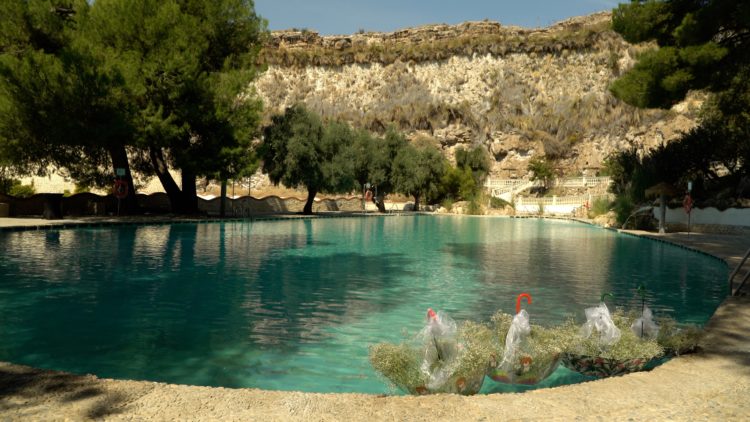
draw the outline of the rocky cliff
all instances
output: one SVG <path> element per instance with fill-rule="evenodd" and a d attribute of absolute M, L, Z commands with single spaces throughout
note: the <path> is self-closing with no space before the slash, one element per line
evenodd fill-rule
<path fill-rule="evenodd" d="M 301 102 L 327 119 L 344 119 L 355 126 L 381 132 L 392 123 L 412 137 L 430 137 L 436 140 L 450 159 L 458 146 L 484 145 L 494 158 L 493 175 L 501 177 L 523 177 L 531 157 L 542 156 L 554 160 L 560 171 L 568 175 L 597 172 L 608 153 L 635 145 L 645 149 L 669 141 L 694 126 L 702 98 L 697 94 L 670 110 L 637 110 L 614 98 L 606 88 L 620 73 L 632 65 L 638 52 L 652 46 L 628 44 L 610 29 L 608 12 L 563 21 L 544 29 L 510 28 L 494 22 L 470 22 L 454 26 L 431 25 L 389 33 L 361 33 L 348 36 L 322 36 L 307 30 L 274 32 L 260 56 L 268 68 L 256 82 L 254 88 L 264 101 L 267 115 L 279 113 L 292 104 Z"/>

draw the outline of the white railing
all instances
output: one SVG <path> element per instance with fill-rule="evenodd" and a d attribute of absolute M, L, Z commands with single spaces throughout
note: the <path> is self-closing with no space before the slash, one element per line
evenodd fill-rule
<path fill-rule="evenodd" d="M 542 182 L 538 180 L 532 181 L 525 179 L 496 179 L 488 178 L 483 186 L 495 197 L 514 196 L 524 190 L 537 186 L 542 186 Z M 611 177 L 584 177 L 556 179 L 550 186 L 569 188 L 589 188 L 607 186 L 611 184 Z"/>
<path fill-rule="evenodd" d="M 556 179 L 554 185 L 560 187 L 587 187 L 608 186 L 611 182 L 611 177 L 587 177 L 583 177 L 567 178 L 560 179 Z"/>
<path fill-rule="evenodd" d="M 574 212 L 581 207 L 591 207 L 596 200 L 601 199 L 612 200 L 611 195 L 580 195 L 578 196 L 544 197 L 540 198 L 517 196 L 514 203 L 516 212 L 522 214 L 526 213 L 539 214 L 539 213 L 550 214 L 566 215 Z"/>
<path fill-rule="evenodd" d="M 490 188 L 495 188 L 512 187 L 528 183 L 528 180 L 524 179 L 496 179 L 488 178 L 483 186 Z"/>

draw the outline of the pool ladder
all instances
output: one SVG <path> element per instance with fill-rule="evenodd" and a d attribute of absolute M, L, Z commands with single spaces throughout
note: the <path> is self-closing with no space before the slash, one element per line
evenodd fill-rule
<path fill-rule="evenodd" d="M 733 289 L 734 284 L 734 279 L 745 264 L 750 256 L 750 249 L 748 249 L 743 258 L 730 275 L 729 278 L 729 291 L 730 295 L 739 296 L 741 290 L 750 277 L 750 268 L 747 270 L 745 275 L 736 290 Z"/>

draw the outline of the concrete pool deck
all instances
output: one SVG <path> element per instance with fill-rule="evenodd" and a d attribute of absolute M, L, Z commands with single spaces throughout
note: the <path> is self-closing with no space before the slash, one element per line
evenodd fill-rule
<path fill-rule="evenodd" d="M 750 296 L 727 297 L 706 326 L 707 333 L 702 352 L 672 360 L 651 371 L 568 386 L 519 393 L 466 397 L 454 395 L 415 396 L 381 396 L 361 394 L 325 394 L 197 387 L 138 381 L 122 381 L 36 369 L 0 362 L 0 420 L 78 420 L 95 419 L 118 420 L 503 420 L 569 420 L 573 419 L 640 420 L 750 420 Z M 664 235 L 629 231 L 630 234 L 655 238 L 705 252 L 731 263 L 750 248 L 750 239 L 739 236 L 672 233 Z M 0 219 L 0 227 L 7 227 L 8 220 L 15 226 L 22 224 L 18 219 Z M 49 225 L 47 220 L 25 222 L 30 226 Z M 51 224 L 66 224 L 59 220 Z"/>

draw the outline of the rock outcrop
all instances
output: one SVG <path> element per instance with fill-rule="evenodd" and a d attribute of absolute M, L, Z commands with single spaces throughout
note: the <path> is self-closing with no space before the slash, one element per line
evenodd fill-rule
<path fill-rule="evenodd" d="M 276 31 L 261 55 L 268 67 L 253 87 L 264 101 L 268 117 L 296 103 L 303 103 L 327 119 L 341 119 L 376 132 L 382 132 L 390 125 L 395 125 L 410 137 L 427 136 L 434 137 L 451 160 L 456 147 L 483 145 L 494 158 L 493 175 L 501 177 L 523 177 L 531 158 L 541 156 L 553 159 L 561 172 L 569 174 L 598 172 L 605 157 L 612 152 L 633 146 L 646 149 L 674 139 L 694 126 L 702 98 L 697 94 L 670 110 L 638 110 L 614 98 L 607 89 L 611 82 L 634 63 L 634 56 L 651 45 L 629 45 L 609 28 L 610 14 L 599 14 L 567 20 L 544 29 L 506 27 L 494 22 L 470 22 L 454 26 L 434 25 L 387 33 L 370 33 L 325 37 L 309 31 Z"/>

